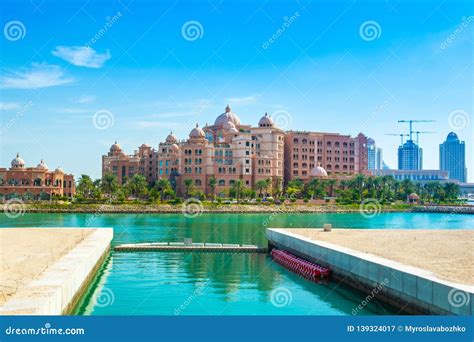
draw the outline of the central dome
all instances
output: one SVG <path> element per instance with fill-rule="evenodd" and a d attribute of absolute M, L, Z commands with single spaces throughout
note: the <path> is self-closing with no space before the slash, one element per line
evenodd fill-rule
<path fill-rule="evenodd" d="M 200 128 L 198 124 L 196 124 L 196 127 L 192 129 L 192 130 L 189 135 L 190 138 L 193 139 L 204 138 L 205 136 L 205 132 Z"/>
<path fill-rule="evenodd" d="M 316 167 L 313 168 L 310 172 L 310 176 L 315 177 L 327 177 L 328 175 L 326 171 L 321 165 L 319 162 Z"/>
<path fill-rule="evenodd" d="M 225 109 L 225 112 L 217 117 L 215 121 L 214 125 L 218 126 L 223 125 L 227 122 L 231 122 L 232 123 L 236 126 L 240 126 L 240 119 L 236 114 L 232 112 L 230 107 L 228 104 Z"/>
<path fill-rule="evenodd" d="M 44 162 L 42 158 L 40 162 L 37 166 L 38 169 L 47 170 L 48 170 L 48 167 Z"/>
<path fill-rule="evenodd" d="M 178 141 L 177 137 L 172 133 L 174 132 L 169 132 L 171 133 L 167 136 L 166 141 L 166 143 L 171 144 L 176 144 Z"/>

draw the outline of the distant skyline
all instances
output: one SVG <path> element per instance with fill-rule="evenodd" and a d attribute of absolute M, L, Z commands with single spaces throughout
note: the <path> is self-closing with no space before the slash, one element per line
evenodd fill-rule
<path fill-rule="evenodd" d="M 374 139 L 377 146 L 383 149 L 383 159 L 392 168 L 396 168 L 400 137 L 385 134 L 408 133 L 408 125 L 396 122 L 402 119 L 429 119 L 437 122 L 414 125 L 414 131 L 432 131 L 437 133 L 420 135 L 424 169 L 439 169 L 439 145 L 452 130 L 466 143 L 466 162 L 469 183 L 474 181 L 473 55 L 474 15 L 471 1 L 311 1 L 264 2 L 240 1 L 99 1 L 53 1 L 7 0 L 1 3 L 0 71 L 0 166 L 8 167 L 18 151 L 29 166 L 34 166 L 43 158 L 50 168 L 58 166 L 78 176 L 83 173 L 98 178 L 101 173 L 101 157 L 116 139 L 128 154 L 144 142 L 156 148 L 171 130 L 181 139 L 185 139 L 196 122 L 212 124 L 228 103 L 240 117 L 242 123 L 255 125 L 265 112 L 278 116 L 285 129 L 319 131 L 355 135 L 361 132 Z"/>

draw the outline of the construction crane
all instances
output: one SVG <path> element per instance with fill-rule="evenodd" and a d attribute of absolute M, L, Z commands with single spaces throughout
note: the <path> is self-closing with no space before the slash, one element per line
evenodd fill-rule
<path fill-rule="evenodd" d="M 435 122 L 435 120 L 398 120 L 398 123 L 409 123 L 409 136 L 411 141 L 412 139 L 412 134 L 414 133 L 413 128 L 413 123 L 418 122 Z"/>
<path fill-rule="evenodd" d="M 417 134 L 416 135 L 416 144 L 419 145 L 419 134 L 431 134 L 436 133 L 438 132 L 428 131 L 414 131 L 413 133 Z"/>
<path fill-rule="evenodd" d="M 398 134 L 392 133 L 388 133 L 384 135 L 393 136 L 400 136 L 401 140 L 401 147 L 403 144 L 403 137 L 405 136 L 409 136 L 409 134 Z"/>

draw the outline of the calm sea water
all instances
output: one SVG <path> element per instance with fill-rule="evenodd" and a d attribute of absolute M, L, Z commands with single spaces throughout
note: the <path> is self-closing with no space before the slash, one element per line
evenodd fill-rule
<path fill-rule="evenodd" d="M 351 315 L 356 307 L 363 301 L 365 296 L 334 282 L 315 284 L 302 279 L 272 262 L 268 256 L 253 254 L 167 253 L 158 252 L 124 253 L 112 252 L 76 309 L 76 314 L 97 315 L 261 315 Z M 265 227 L 320 227 L 325 223 L 332 223 L 334 227 L 349 228 L 381 228 L 474 229 L 474 215 L 384 213 L 367 219 L 359 214 L 204 214 L 195 218 L 187 218 L 180 214 L 112 214 L 108 215 L 78 214 L 27 214 L 15 219 L 0 216 L 0 227 L 113 227 L 115 234 L 112 244 L 160 241 L 181 241 L 186 237 L 191 237 L 194 242 L 216 242 L 266 245 Z M 391 314 L 396 312 L 372 300 L 357 314 Z"/>

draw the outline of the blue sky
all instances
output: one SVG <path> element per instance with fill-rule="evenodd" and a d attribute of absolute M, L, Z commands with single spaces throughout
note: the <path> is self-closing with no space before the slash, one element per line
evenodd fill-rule
<path fill-rule="evenodd" d="M 143 142 L 156 146 L 172 130 L 181 138 L 186 138 L 195 123 L 212 123 L 228 102 L 244 123 L 255 124 L 264 113 L 279 115 L 286 129 L 309 130 L 357 135 L 361 131 L 374 139 L 384 151 L 384 159 L 389 166 L 396 167 L 396 150 L 401 138 L 384 134 L 407 132 L 407 126 L 397 123 L 397 119 L 431 119 L 437 122 L 415 125 L 416 130 L 437 132 L 420 136 L 420 143 L 424 149 L 424 168 L 438 168 L 438 146 L 453 129 L 467 145 L 469 181 L 474 181 L 473 138 L 473 56 L 474 10 L 470 1 L 129 1 L 60 1 L 38 0 L 18 1 L 6 0 L 0 5 L 3 35 L 0 39 L 0 96 L 1 134 L 0 165 L 7 166 L 18 151 L 29 165 L 36 165 L 42 157 L 51 168 L 58 166 L 77 175 L 84 173 L 100 177 L 102 156 L 116 139 L 129 154 Z"/>

